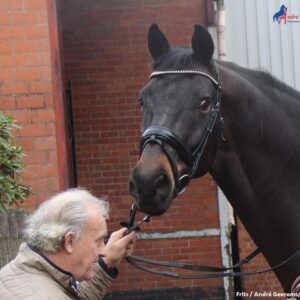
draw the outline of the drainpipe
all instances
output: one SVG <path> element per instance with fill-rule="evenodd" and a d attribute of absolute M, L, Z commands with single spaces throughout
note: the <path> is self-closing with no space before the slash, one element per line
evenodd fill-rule
<path fill-rule="evenodd" d="M 69 171 L 69 161 L 67 141 L 66 130 L 65 109 L 63 81 L 63 64 L 61 52 L 61 43 L 59 35 L 59 23 L 58 14 L 59 0 L 47 0 L 47 5 L 49 28 L 50 40 L 51 54 L 52 76 L 53 99 L 56 123 L 57 158 L 58 160 L 59 188 L 62 191 L 70 186 Z"/>
<path fill-rule="evenodd" d="M 225 31 L 226 17 L 226 13 L 224 4 L 224 0 L 217 0 L 217 32 L 218 48 L 218 52 L 219 60 L 223 61 L 226 57 L 225 40 Z"/>
<path fill-rule="evenodd" d="M 221 243 L 222 259 L 223 265 L 228 267 L 232 266 L 232 255 L 233 251 L 236 246 L 232 244 L 232 235 L 235 230 L 233 230 L 235 227 L 235 222 L 234 215 L 232 207 L 221 190 L 218 188 L 219 215 L 220 222 L 221 238 Z M 224 0 L 215 0 L 217 7 L 216 6 L 217 14 L 217 29 L 216 27 L 217 35 L 218 59 L 221 61 L 226 60 L 225 34 L 226 22 L 226 13 L 225 9 Z M 236 283 L 233 278 L 224 278 L 224 282 L 225 296 L 227 300 L 231 300 L 235 299 L 235 287 Z"/>

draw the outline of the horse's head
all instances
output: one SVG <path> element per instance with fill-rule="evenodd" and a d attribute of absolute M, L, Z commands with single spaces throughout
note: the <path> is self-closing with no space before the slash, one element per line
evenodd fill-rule
<path fill-rule="evenodd" d="M 280 10 L 281 14 L 285 14 L 286 10 L 286 6 L 285 5 L 281 5 Z"/>
<path fill-rule="evenodd" d="M 168 208 L 173 200 L 185 187 L 191 178 L 202 176 L 210 169 L 216 152 L 217 144 L 217 136 L 210 133 L 218 126 L 214 126 L 219 116 L 219 89 L 218 78 L 212 57 L 214 49 L 213 41 L 209 33 L 203 27 L 196 25 L 192 40 L 192 49 L 176 48 L 170 48 L 166 37 L 154 23 L 150 28 L 148 35 L 148 44 L 149 50 L 154 60 L 154 71 L 151 75 L 149 83 L 141 89 L 139 99 L 143 113 L 141 149 L 141 156 L 131 173 L 129 184 L 129 191 L 134 198 L 138 208 L 148 214 L 157 215 L 164 213 Z"/>

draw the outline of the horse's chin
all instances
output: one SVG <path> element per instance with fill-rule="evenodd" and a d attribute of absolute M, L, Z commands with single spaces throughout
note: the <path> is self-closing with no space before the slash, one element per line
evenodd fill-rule
<path fill-rule="evenodd" d="M 137 206 L 138 210 L 148 215 L 155 216 L 159 216 L 163 214 L 168 210 L 171 205 L 173 198 L 174 197 L 170 196 L 166 199 L 135 199 L 135 205 Z"/>

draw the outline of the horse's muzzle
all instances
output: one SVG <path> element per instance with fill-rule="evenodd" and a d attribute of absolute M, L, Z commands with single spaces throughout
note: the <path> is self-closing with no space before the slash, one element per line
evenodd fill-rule
<path fill-rule="evenodd" d="M 168 161 L 161 152 L 154 160 L 148 160 L 147 154 L 142 156 L 140 160 L 132 170 L 129 181 L 129 193 L 134 197 L 136 206 L 143 212 L 152 215 L 161 215 L 168 209 L 174 196 L 174 181 L 172 172 L 169 165 Z"/>

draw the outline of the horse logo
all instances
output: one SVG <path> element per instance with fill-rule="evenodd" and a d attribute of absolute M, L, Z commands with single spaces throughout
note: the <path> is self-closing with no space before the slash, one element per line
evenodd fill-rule
<path fill-rule="evenodd" d="M 280 24 L 282 19 L 283 19 L 285 24 L 286 24 L 286 17 L 287 11 L 287 7 L 283 4 L 282 6 L 281 4 L 280 10 L 273 15 L 273 22 L 276 21 Z"/>

